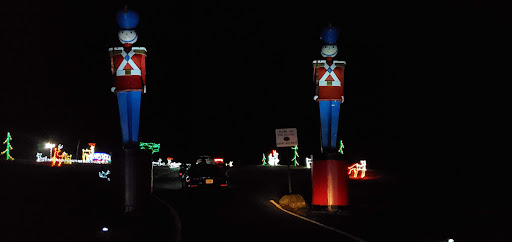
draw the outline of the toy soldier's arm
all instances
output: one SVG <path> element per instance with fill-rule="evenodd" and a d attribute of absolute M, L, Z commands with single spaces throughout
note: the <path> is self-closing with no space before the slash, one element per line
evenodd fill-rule
<path fill-rule="evenodd" d="M 146 85 L 146 68 L 145 59 L 145 55 L 142 55 L 141 68 L 142 66 L 141 70 L 142 68 L 142 72 L 141 74 L 144 86 Z"/>
<path fill-rule="evenodd" d="M 316 62 L 318 61 L 314 61 L 313 64 L 314 69 L 313 76 L 314 80 L 313 80 L 315 83 L 315 93 L 314 100 L 316 101 L 318 97 L 319 93 L 319 85 L 318 81 L 319 81 L 317 77 L 318 75 L 317 68 L 317 64 Z"/>
<path fill-rule="evenodd" d="M 110 61 L 111 65 L 112 81 L 112 86 L 111 91 L 114 92 L 115 92 L 115 84 L 116 80 L 115 69 L 115 61 L 114 50 L 113 48 L 109 48 Z"/>
<path fill-rule="evenodd" d="M 145 59 L 145 55 L 142 55 L 141 68 L 142 72 L 141 73 L 142 80 L 143 82 L 143 87 L 144 91 L 142 92 L 146 93 L 146 70 Z"/>
<path fill-rule="evenodd" d="M 111 68 L 111 72 L 113 76 L 114 74 L 114 58 L 111 54 L 110 58 Z"/>

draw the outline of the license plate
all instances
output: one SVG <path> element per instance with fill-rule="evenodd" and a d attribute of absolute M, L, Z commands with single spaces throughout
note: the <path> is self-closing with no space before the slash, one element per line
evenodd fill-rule
<path fill-rule="evenodd" d="M 206 179 L 205 183 L 208 184 L 213 184 L 213 179 Z"/>

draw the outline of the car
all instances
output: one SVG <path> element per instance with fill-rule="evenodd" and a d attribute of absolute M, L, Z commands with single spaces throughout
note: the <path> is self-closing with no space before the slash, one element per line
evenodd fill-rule
<path fill-rule="evenodd" d="M 224 168 L 214 164 L 199 163 L 191 166 L 186 172 L 183 176 L 182 185 L 183 189 L 189 188 L 200 187 L 227 187 L 228 183 Z"/>

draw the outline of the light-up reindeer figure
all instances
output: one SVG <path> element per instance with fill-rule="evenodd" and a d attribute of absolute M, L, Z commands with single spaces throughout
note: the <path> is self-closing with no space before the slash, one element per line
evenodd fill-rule
<path fill-rule="evenodd" d="M 55 166 L 57 161 L 59 161 L 58 162 L 57 166 L 59 167 L 61 166 L 63 161 L 66 157 L 67 154 L 66 153 L 62 151 L 63 146 L 64 145 L 60 144 L 58 146 L 53 148 L 52 156 L 51 160 L 52 162 L 51 166 Z"/>
<path fill-rule="evenodd" d="M 367 169 L 366 168 L 366 160 L 360 160 L 361 164 L 357 163 L 353 164 L 352 166 L 348 167 L 349 171 L 348 174 L 349 176 L 352 172 L 353 174 L 353 178 L 357 178 L 359 170 L 360 172 L 361 170 L 361 174 L 360 178 L 364 178 L 365 177 L 365 173 Z"/>

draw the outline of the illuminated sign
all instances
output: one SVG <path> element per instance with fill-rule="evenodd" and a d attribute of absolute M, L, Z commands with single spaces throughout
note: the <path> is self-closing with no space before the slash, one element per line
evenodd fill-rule
<path fill-rule="evenodd" d="M 90 158 L 91 162 L 97 164 L 106 164 L 111 163 L 111 155 L 106 153 L 94 153 Z"/>
<path fill-rule="evenodd" d="M 277 129 L 275 130 L 276 136 L 276 146 L 279 147 L 290 147 L 298 145 L 297 130 L 296 128 L 288 128 L 284 129 Z"/>

